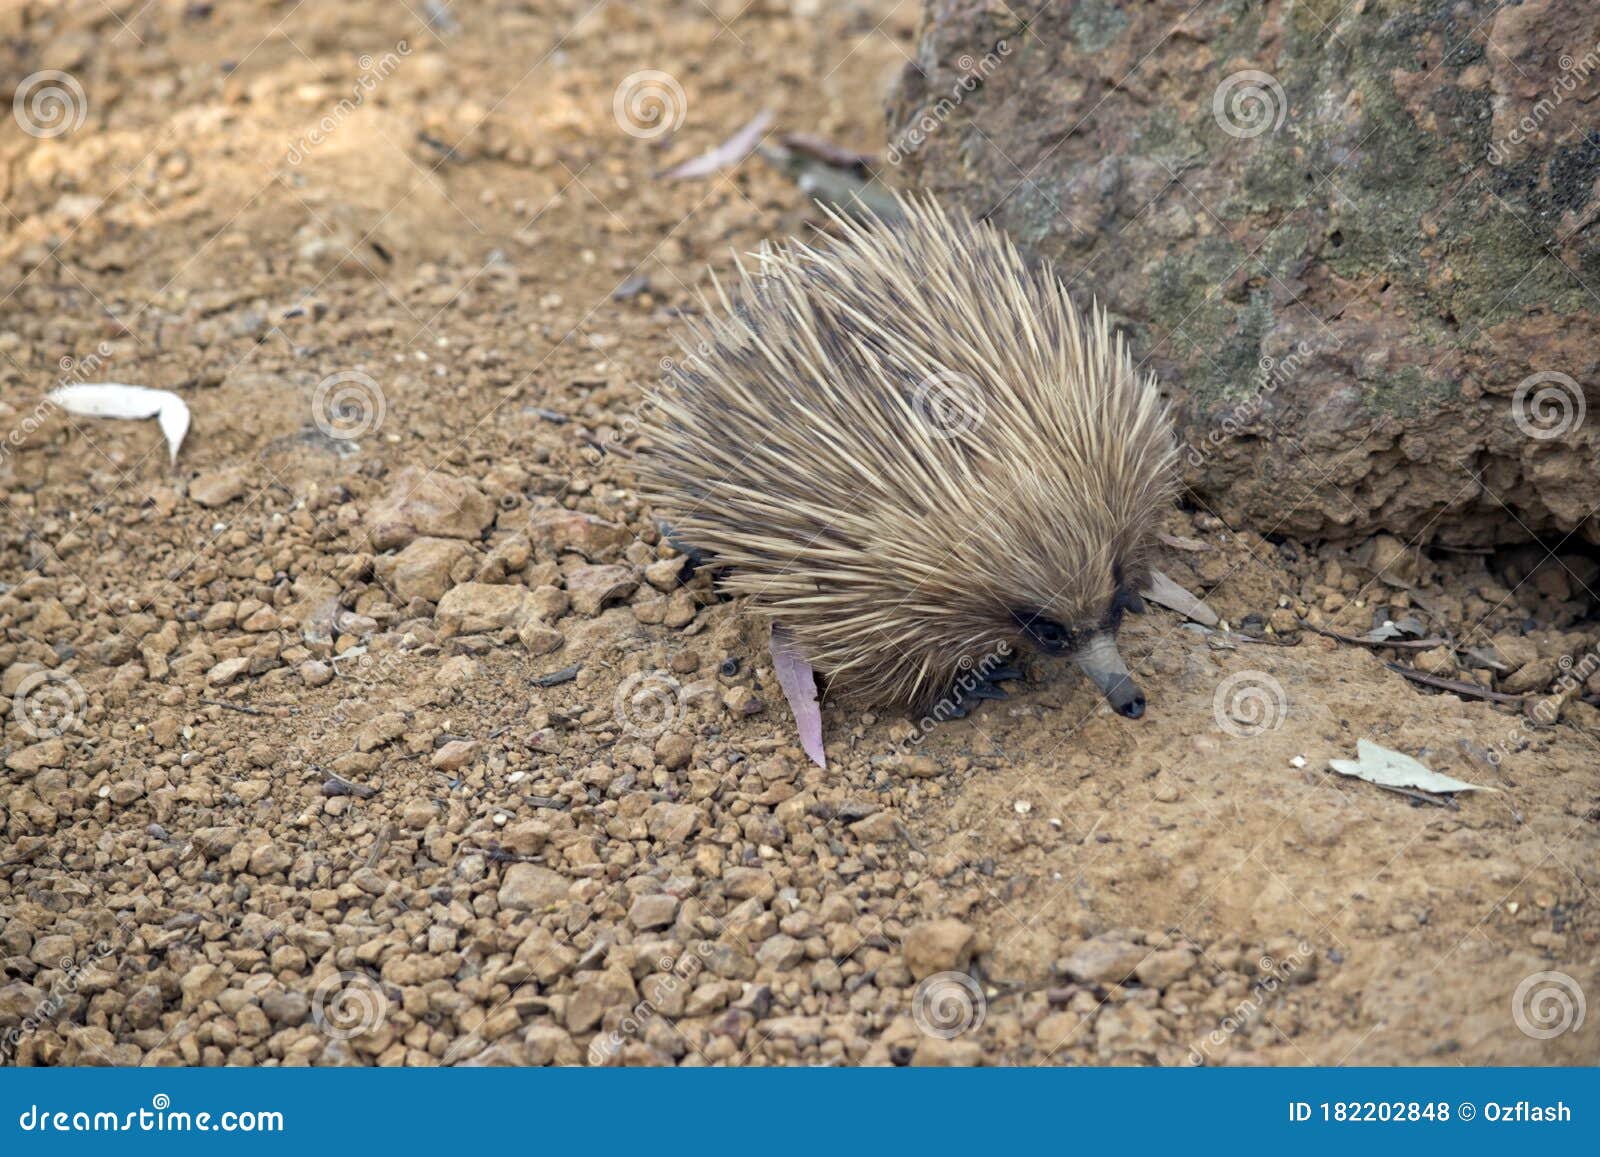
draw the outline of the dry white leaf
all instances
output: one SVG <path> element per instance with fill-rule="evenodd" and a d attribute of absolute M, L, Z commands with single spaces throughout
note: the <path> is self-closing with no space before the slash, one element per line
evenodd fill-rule
<path fill-rule="evenodd" d="M 1414 788 L 1436 793 L 1449 793 L 1467 791 L 1496 791 L 1500 789 L 1470 784 L 1433 771 L 1410 756 L 1364 739 L 1358 741 L 1357 760 L 1330 760 L 1330 766 L 1340 774 L 1357 777 L 1381 786 Z"/>
<path fill-rule="evenodd" d="M 190 425 L 190 412 L 182 398 L 170 391 L 116 383 L 89 383 L 62 387 L 49 394 L 49 400 L 67 412 L 78 416 L 135 419 L 157 418 L 168 445 L 173 464 Z"/>

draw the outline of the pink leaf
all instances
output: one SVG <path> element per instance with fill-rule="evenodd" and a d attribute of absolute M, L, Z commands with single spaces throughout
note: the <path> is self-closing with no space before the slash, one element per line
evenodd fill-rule
<path fill-rule="evenodd" d="M 773 116 L 769 110 L 764 110 L 727 140 L 709 151 L 679 165 L 665 174 L 668 179 L 681 180 L 708 176 L 739 163 L 757 147 L 772 122 Z"/>
<path fill-rule="evenodd" d="M 815 678 L 812 666 L 800 652 L 792 636 L 781 626 L 774 624 L 771 634 L 770 650 L 776 676 L 796 719 L 801 744 L 804 751 L 819 767 L 826 768 L 821 715 L 816 696 Z"/>

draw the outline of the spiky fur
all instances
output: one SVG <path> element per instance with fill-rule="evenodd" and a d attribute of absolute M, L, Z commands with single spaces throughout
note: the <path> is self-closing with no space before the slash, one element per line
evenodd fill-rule
<path fill-rule="evenodd" d="M 1100 621 L 1118 586 L 1142 576 L 1156 519 L 1173 494 L 1171 425 L 1152 378 L 1141 379 L 1100 309 L 1083 320 L 1049 265 L 1030 266 L 999 230 L 926 200 L 905 199 L 904 222 L 859 224 L 835 218 L 842 239 L 822 249 L 795 242 L 760 251 L 754 272 L 740 266 L 739 286 L 688 331 L 683 358 L 668 364 L 654 402 L 645 472 L 650 495 L 679 536 L 727 563 L 726 589 L 750 597 L 753 610 L 785 625 L 829 684 L 875 701 L 925 705 L 947 690 L 957 674 L 1003 645 L 1024 645 L 1012 611 L 1029 606 L 1070 625 Z M 953 422 L 928 400 L 941 390 L 963 395 L 967 420 Z"/>

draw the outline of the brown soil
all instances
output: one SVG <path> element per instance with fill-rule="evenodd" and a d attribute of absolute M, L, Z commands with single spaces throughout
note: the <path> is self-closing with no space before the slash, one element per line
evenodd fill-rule
<path fill-rule="evenodd" d="M 1138 724 L 1111 717 L 1070 670 L 1041 661 L 1015 696 L 915 740 L 907 718 L 829 704 L 827 772 L 801 755 L 759 631 L 701 575 L 686 586 L 634 485 L 631 416 L 711 265 L 812 219 L 788 178 L 755 159 L 711 179 L 666 181 L 662 171 L 721 142 L 757 111 L 855 148 L 881 145 L 880 101 L 914 34 L 913 4 L 716 3 L 660 9 L 547 3 L 463 12 L 429 30 L 402 5 L 152 4 L 126 26 L 102 4 L 21 8 L 0 17 L 6 75 L 63 69 L 82 85 L 85 122 L 57 138 L 3 138 L 0 336 L 0 691 L 20 704 L 0 721 L 6 784 L 0 802 L 0 1033 L 15 1063 L 1570 1063 L 1600 1060 L 1600 1016 L 1549 1036 L 1523 1031 L 1559 1008 L 1530 991 L 1600 994 L 1600 807 L 1587 561 L 1546 552 L 1440 556 L 1382 539 L 1336 555 L 1229 529 L 1202 510 L 1171 515 L 1168 573 L 1206 597 L 1234 630 L 1202 633 L 1164 611 L 1133 620 L 1124 638 L 1153 710 Z M 118 380 L 177 391 L 194 426 L 173 469 L 154 424 L 70 418 L 39 400 L 58 383 Z M 1330 773 L 1364 737 L 1497 792 L 1421 801 Z M 641 70 L 665 72 L 683 92 L 682 125 L 653 139 L 625 131 L 613 95 Z M 1378 652 L 1301 629 L 1300 618 L 1350 636 L 1410 614 L 1446 643 Z M 1406 682 L 1385 658 L 1552 706 L 1544 717 Z M 342 373 L 358 408 L 315 409 L 319 385 Z M 1268 711 L 1259 735 L 1237 722 L 1256 703 Z"/>

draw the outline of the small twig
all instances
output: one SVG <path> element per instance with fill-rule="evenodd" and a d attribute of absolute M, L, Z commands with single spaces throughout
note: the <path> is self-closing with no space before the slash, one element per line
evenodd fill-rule
<path fill-rule="evenodd" d="M 635 457 L 634 453 L 616 442 L 602 442 L 592 437 L 582 436 L 579 440 L 600 455 L 614 454 L 627 459 L 631 459 Z"/>
<path fill-rule="evenodd" d="M 570 810 L 571 805 L 570 801 L 553 797 L 533 796 L 525 796 L 523 800 L 532 807 L 564 811 Z"/>
<path fill-rule="evenodd" d="M 1272 646 L 1277 647 L 1296 647 L 1300 645 L 1299 640 L 1290 640 L 1280 637 L 1272 637 L 1251 635 L 1240 632 L 1231 632 L 1226 636 L 1230 642 Z"/>
<path fill-rule="evenodd" d="M 395 828 L 392 823 L 386 825 L 379 834 L 370 853 L 367 857 L 365 867 L 373 868 L 389 844 L 395 832 Z"/>
<path fill-rule="evenodd" d="M 1499 702 L 1519 704 L 1527 697 L 1498 692 L 1470 683 L 1429 674 L 1395 662 L 1386 662 L 1385 666 L 1411 681 L 1440 690 L 1450 691 L 1459 695 Z"/>
<path fill-rule="evenodd" d="M 539 855 L 526 855 L 515 853 L 497 846 L 483 850 L 482 854 L 488 861 L 506 863 L 544 863 L 544 857 Z"/>
<path fill-rule="evenodd" d="M 1303 619 L 1299 619 L 1300 626 L 1319 635 L 1349 644 L 1378 648 L 1388 647 L 1407 650 L 1422 650 L 1449 644 L 1449 640 L 1439 637 L 1434 637 L 1418 640 L 1389 639 L 1379 640 L 1347 635 L 1315 626 Z"/>
<path fill-rule="evenodd" d="M 574 680 L 578 675 L 580 668 L 580 664 L 574 664 L 538 677 L 533 680 L 534 685 L 543 688 L 560 685 Z"/>
<path fill-rule="evenodd" d="M 1374 786 L 1406 797 L 1418 802 L 1428 803 L 1437 806 L 1446 807 L 1452 810 L 1459 810 L 1459 806 L 1453 797 L 1439 795 L 1418 789 L 1379 783 L 1367 779 Z"/>
<path fill-rule="evenodd" d="M 369 798 L 377 793 L 377 788 L 353 782 L 331 771 L 322 771 L 328 777 L 321 787 L 324 796 L 352 796 L 359 799 Z"/>

